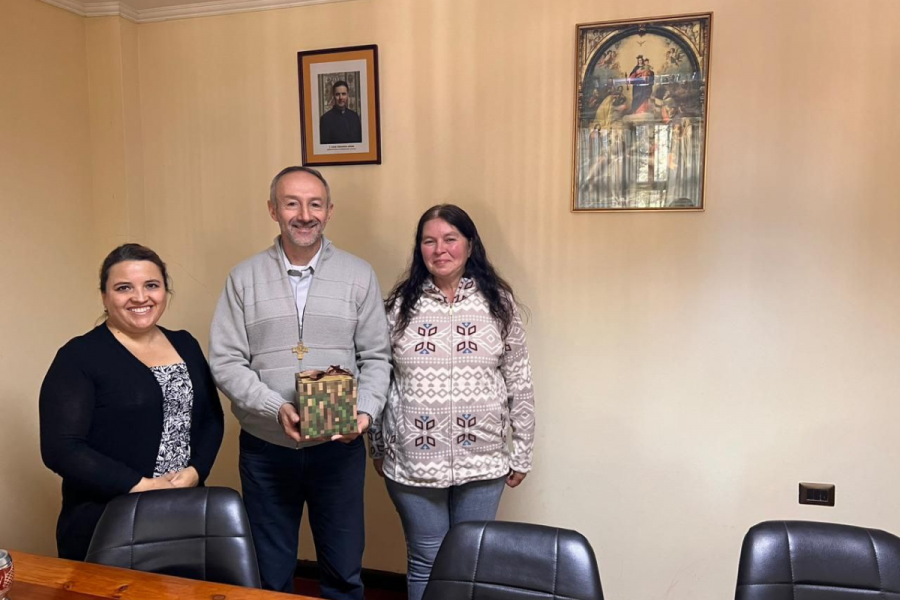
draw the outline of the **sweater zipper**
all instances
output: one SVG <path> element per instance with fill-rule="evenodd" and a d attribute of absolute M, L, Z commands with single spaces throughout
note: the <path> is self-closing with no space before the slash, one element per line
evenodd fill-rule
<path fill-rule="evenodd" d="M 455 456 L 454 433 L 453 429 L 455 421 L 454 402 L 453 396 L 455 384 L 454 376 L 455 356 L 455 346 L 454 335 L 455 331 L 454 316 L 454 305 L 451 301 L 449 309 L 450 319 L 450 358 L 451 362 L 450 367 L 450 420 L 448 430 L 449 436 L 448 443 L 450 447 L 451 477 L 451 486 L 456 486 Z"/>

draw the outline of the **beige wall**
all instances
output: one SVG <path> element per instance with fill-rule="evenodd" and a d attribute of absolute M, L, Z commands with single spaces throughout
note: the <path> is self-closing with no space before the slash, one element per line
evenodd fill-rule
<path fill-rule="evenodd" d="M 86 64 L 84 19 L 36 1 L 0 0 L 0 206 L 0 281 L 4 287 L 0 326 L 0 501 L 0 546 L 45 552 L 55 551 L 53 535 L 59 504 L 59 480 L 44 468 L 39 456 L 37 398 L 41 380 L 58 347 L 69 338 L 92 326 L 101 309 L 93 293 L 96 261 L 91 250 L 89 95 Z"/>
<path fill-rule="evenodd" d="M 142 136 L 138 79 L 139 73 L 137 24 L 119 18 L 86 19 L 86 53 L 89 78 L 92 175 L 92 206 L 95 216 L 93 223 L 94 255 L 98 261 L 116 245 L 144 237 L 143 166 Z"/>
<path fill-rule="evenodd" d="M 490 252 L 533 313 L 528 328 L 539 405 L 535 472 L 502 502 L 501 517 L 572 527 L 586 534 L 595 547 L 610 598 L 717 599 L 732 594 L 741 537 L 751 524 L 769 518 L 798 518 L 861 523 L 900 532 L 900 517 L 889 500 L 900 491 L 894 477 L 900 344 L 900 201 L 892 181 L 900 138 L 892 104 L 900 91 L 900 42 L 893 32 L 900 6 L 888 0 L 862 2 L 750 0 L 596 2 L 592 0 L 362 0 L 311 7 L 141 25 L 88 23 L 87 61 L 76 56 L 20 58 L 13 64 L 24 80 L 50 69 L 72 78 L 65 61 L 81 61 L 62 140 L 85 151 L 87 126 L 107 117 L 98 102 L 121 108 L 121 138 L 92 139 L 93 167 L 78 153 L 48 148 L 68 157 L 79 200 L 106 210 L 93 220 L 112 244 L 119 232 L 154 246 L 172 266 L 177 295 L 163 323 L 189 329 L 203 341 L 224 278 L 233 264 L 268 245 L 276 231 L 264 208 L 267 181 L 280 167 L 300 161 L 296 51 L 370 43 L 379 44 L 384 165 L 325 168 L 338 207 L 327 232 L 338 245 L 370 260 L 387 288 L 406 264 L 417 215 L 436 201 L 454 201 L 470 210 Z M 569 208 L 574 23 L 702 10 L 715 11 L 706 213 L 572 215 Z M 74 242 L 51 228 L 28 188 L 34 221 L 20 224 L 1 266 L 16 271 L 22 298 L 3 336 L 2 410 L 14 412 L 17 456 L 36 452 L 34 398 L 42 372 L 62 338 L 89 327 L 96 245 L 82 235 Z M 396 517 L 379 480 L 369 480 L 367 567 L 403 571 L 404 548 Z M 51 521 L 55 505 L 50 476 L 26 458 L 28 479 L 1 505 L 25 519 Z M 837 483 L 836 508 L 800 507 L 796 499 L 798 480 Z M 87 269 L 65 271 L 72 284 L 56 294 L 59 274 L 42 274 L 69 243 L 89 257 Z M 39 162 L 21 154 L 12 194 L 3 180 L 5 213 L 13 214 Z M 236 426 L 232 420 L 213 482 L 236 485 Z M 38 537 L 16 524 L 8 544 L 48 549 L 50 529 L 43 523 Z M 55 201 L 71 210 L 50 212 L 53 226 L 68 227 L 76 217 L 69 190 Z M 21 352 L 6 331 L 14 326 L 31 347 L 29 370 L 12 366 Z M 74 44 L 83 34 L 72 17 L 31 2 L 49 23 L 72 22 Z M 20 123 L 22 142 L 54 110 L 28 105 L 31 124 Z M 107 168 L 95 159 L 121 146 L 126 165 Z M 128 209 L 98 197 L 102 185 L 126 197 Z M 122 56 L 119 70 L 91 50 L 106 46 Z M 119 78 L 122 100 L 93 96 Z M 84 71 L 106 76 L 91 80 L 91 107 L 86 106 Z M 17 49 L 37 42 L 3 37 L 1 42 Z M 87 174 L 93 170 L 95 192 L 87 199 Z"/>

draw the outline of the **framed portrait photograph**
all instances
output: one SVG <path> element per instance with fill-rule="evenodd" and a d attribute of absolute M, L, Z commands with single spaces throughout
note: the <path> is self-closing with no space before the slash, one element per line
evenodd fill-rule
<path fill-rule="evenodd" d="M 577 25 L 575 110 L 572 212 L 624 211 L 698 211 L 704 209 L 706 142 L 708 127 L 707 117 L 712 13 L 584 24 Z"/>
<path fill-rule="evenodd" d="M 381 164 L 381 153 L 377 49 L 376 45 L 359 46 L 298 52 L 299 91 L 302 145 L 302 164 L 312 166 L 374 164 Z"/>

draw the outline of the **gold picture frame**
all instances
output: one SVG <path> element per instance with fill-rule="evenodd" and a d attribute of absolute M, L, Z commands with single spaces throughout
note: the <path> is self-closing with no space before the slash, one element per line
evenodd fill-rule
<path fill-rule="evenodd" d="M 311 166 L 381 164 L 381 150 L 377 45 L 368 45 L 298 52 L 299 93 L 302 142 L 302 164 Z"/>
<path fill-rule="evenodd" d="M 572 193 L 572 212 L 667 211 L 701 211 L 705 209 L 706 152 L 708 124 L 709 74 L 712 13 L 577 24 Z"/>

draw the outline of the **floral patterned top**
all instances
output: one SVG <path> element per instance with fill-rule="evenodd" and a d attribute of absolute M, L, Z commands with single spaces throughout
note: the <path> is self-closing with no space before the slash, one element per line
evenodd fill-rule
<path fill-rule="evenodd" d="M 152 367 L 150 369 L 162 389 L 164 401 L 163 408 L 163 428 L 154 473 L 155 477 L 182 470 L 187 467 L 191 455 L 190 446 L 190 438 L 194 392 L 187 366 L 183 361 L 175 364 Z"/>

